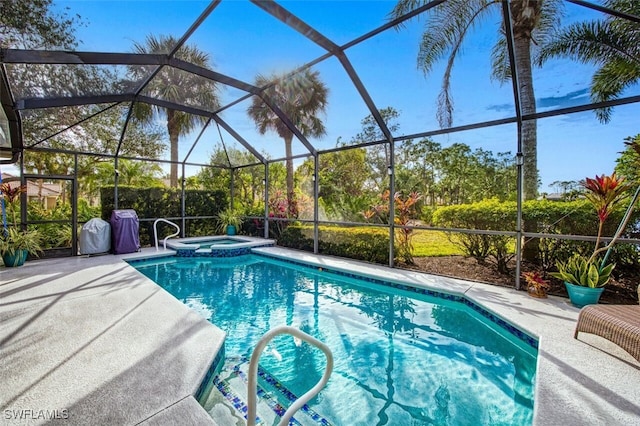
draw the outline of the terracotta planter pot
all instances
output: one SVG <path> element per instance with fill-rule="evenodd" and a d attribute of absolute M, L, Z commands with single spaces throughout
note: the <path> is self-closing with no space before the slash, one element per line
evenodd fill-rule
<path fill-rule="evenodd" d="M 527 292 L 529 296 L 537 298 L 547 298 L 547 295 L 545 290 L 540 288 L 537 288 L 533 286 L 528 286 L 527 288 Z"/>

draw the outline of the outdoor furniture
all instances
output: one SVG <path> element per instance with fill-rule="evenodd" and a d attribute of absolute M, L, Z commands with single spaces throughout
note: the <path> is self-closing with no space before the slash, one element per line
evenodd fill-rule
<path fill-rule="evenodd" d="M 640 305 L 588 305 L 581 310 L 579 316 L 574 336 L 577 340 L 578 332 L 584 332 L 594 334 L 602 337 L 618 345 L 640 362 Z"/>

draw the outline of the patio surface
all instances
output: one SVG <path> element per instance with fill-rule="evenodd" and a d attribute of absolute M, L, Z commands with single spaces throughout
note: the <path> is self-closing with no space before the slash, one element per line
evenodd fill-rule
<path fill-rule="evenodd" d="M 0 424 L 15 425 L 50 423 L 69 424 L 133 424 L 153 425 L 176 424 L 215 424 L 193 397 L 224 339 L 224 333 L 200 317 L 123 261 L 124 256 L 100 256 L 31 261 L 21 268 L 0 268 Z M 534 419 L 535 425 L 640 425 L 640 364 L 620 348 L 602 338 L 581 333 L 578 341 L 572 337 L 579 310 L 571 306 L 566 299 L 552 297 L 542 300 L 530 298 L 525 293 L 505 288 L 310 254 L 274 247 L 256 251 L 391 280 L 407 281 L 415 285 L 462 293 L 540 339 Z M 155 254 L 155 250 L 146 249 L 132 256 Z"/>

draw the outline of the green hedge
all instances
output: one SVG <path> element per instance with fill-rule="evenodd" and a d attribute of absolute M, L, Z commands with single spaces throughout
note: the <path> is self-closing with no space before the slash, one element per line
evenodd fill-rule
<path fill-rule="evenodd" d="M 350 228 L 326 226 L 319 226 L 319 252 L 323 254 L 332 255 L 382 264 L 388 264 L 389 240 L 389 234 L 387 229 L 367 227 Z M 282 232 L 277 245 L 309 251 L 313 251 L 313 225 L 290 225 Z"/>
<path fill-rule="evenodd" d="M 537 232 L 553 234 L 578 235 L 596 235 L 598 224 L 597 214 L 587 200 L 563 201 L 533 200 L 523 203 L 523 220 L 537 223 L 538 227 Z M 502 202 L 495 200 L 486 200 L 481 202 L 470 204 L 440 207 L 433 213 L 432 222 L 436 227 L 512 231 L 516 231 L 517 207 L 515 202 Z M 451 239 L 462 247 L 466 254 L 475 258 L 481 262 L 489 258 L 494 259 L 502 273 L 506 271 L 506 263 L 513 254 L 513 249 L 506 249 L 514 246 L 513 238 L 503 236 L 450 233 Z M 544 269 L 552 268 L 556 261 L 568 258 L 573 253 L 578 252 L 585 253 L 593 250 L 593 243 L 547 238 L 540 238 L 538 246 L 539 258 Z M 603 235 L 612 236 L 624 214 L 624 207 L 614 211 L 605 225 Z M 620 262 L 628 263 L 633 261 L 634 250 L 628 247 L 619 249 Z M 628 228 L 632 230 L 640 217 L 640 213 L 636 210 Z"/>
<path fill-rule="evenodd" d="M 118 209 L 134 209 L 140 219 L 151 219 L 181 216 L 181 190 L 159 187 L 145 188 L 118 186 Z M 197 190 L 185 190 L 185 210 L 186 216 L 215 216 L 229 204 L 226 192 L 218 190 L 213 191 Z M 186 221 L 185 235 L 189 236 L 212 235 L 216 234 L 215 229 L 215 219 L 195 219 Z M 101 215 L 104 220 L 109 220 L 115 205 L 114 200 L 114 186 L 101 188 Z M 153 222 L 140 221 L 140 242 L 142 246 L 152 245 L 153 239 Z M 174 228 L 163 224 L 159 228 L 159 237 L 174 232 Z"/>

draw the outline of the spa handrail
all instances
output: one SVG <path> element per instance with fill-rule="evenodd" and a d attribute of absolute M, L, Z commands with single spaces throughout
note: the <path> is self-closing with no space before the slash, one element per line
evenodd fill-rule
<path fill-rule="evenodd" d="M 257 344 L 253 351 L 250 362 L 248 378 L 248 401 L 247 426 L 254 426 L 256 421 L 257 401 L 257 375 L 258 361 L 266 345 L 276 336 L 282 334 L 290 334 L 315 346 L 324 352 L 326 359 L 326 364 L 325 371 L 320 381 L 313 387 L 294 402 L 286 411 L 279 422 L 278 426 L 287 426 L 293 414 L 301 408 L 318 393 L 325 385 L 329 379 L 333 368 L 333 358 L 331 350 L 325 344 L 300 330 L 294 327 L 288 326 L 280 326 L 272 329 L 263 335 Z"/>
<path fill-rule="evenodd" d="M 165 250 L 166 248 L 166 242 L 169 238 L 180 235 L 180 227 L 176 224 L 175 223 L 165 219 L 160 218 L 155 220 L 153 226 L 154 232 L 154 236 L 156 251 L 160 250 L 159 249 L 158 245 L 157 228 L 157 223 L 159 222 L 163 222 L 169 224 L 173 226 L 177 229 L 177 232 L 168 236 L 164 238 L 163 242 L 163 246 Z"/>

